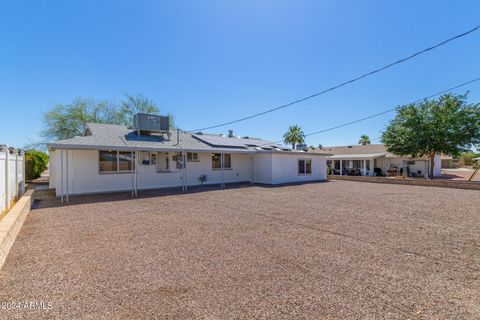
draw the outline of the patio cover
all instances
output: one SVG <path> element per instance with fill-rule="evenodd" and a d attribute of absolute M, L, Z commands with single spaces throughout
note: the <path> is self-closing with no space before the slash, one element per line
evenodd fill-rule
<path fill-rule="evenodd" d="M 339 155 L 335 155 L 328 157 L 327 158 L 327 159 L 332 160 L 362 160 L 375 159 L 383 157 L 387 156 L 386 155 L 385 153 L 376 153 L 372 154 L 349 154 L 351 155 L 345 154 Z"/>

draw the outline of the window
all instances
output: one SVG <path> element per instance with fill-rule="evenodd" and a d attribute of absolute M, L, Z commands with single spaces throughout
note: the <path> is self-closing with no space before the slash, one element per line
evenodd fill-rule
<path fill-rule="evenodd" d="M 128 172 L 134 170 L 134 156 L 132 159 L 132 152 L 126 151 L 99 151 L 99 172 Z"/>
<path fill-rule="evenodd" d="M 308 175 L 312 173 L 311 159 L 299 159 L 298 162 L 298 174 L 301 175 Z"/>
<path fill-rule="evenodd" d="M 221 169 L 221 154 L 219 153 L 214 153 L 216 154 L 212 154 L 212 169 Z M 229 154 L 224 154 L 224 169 L 231 169 L 231 155 Z"/>
<path fill-rule="evenodd" d="M 410 165 L 415 165 L 416 164 L 415 160 L 409 160 L 405 162 L 407 163 L 405 164 Z"/>
<path fill-rule="evenodd" d="M 161 172 L 164 171 L 168 171 L 169 169 L 169 153 L 167 152 L 159 152 L 157 156 L 157 171 Z"/>
<path fill-rule="evenodd" d="M 362 165 L 361 160 L 353 160 L 353 168 L 356 169 L 362 168 Z"/>
<path fill-rule="evenodd" d="M 117 171 L 129 171 L 133 170 L 133 163 L 132 152 L 129 152 L 119 151 L 118 156 L 119 164 L 118 168 L 120 169 Z"/>
<path fill-rule="evenodd" d="M 117 151 L 100 151 L 99 154 L 99 171 L 102 172 L 113 172 L 117 171 Z"/>
<path fill-rule="evenodd" d="M 199 161 L 198 154 L 199 153 L 194 153 L 188 152 L 187 155 L 187 161 L 190 162 L 195 162 Z"/>
<path fill-rule="evenodd" d="M 182 169 L 183 167 L 183 159 L 182 152 L 177 152 L 173 159 L 176 163 L 176 169 Z"/>
<path fill-rule="evenodd" d="M 149 165 L 151 164 L 150 157 L 150 152 L 142 151 L 140 152 L 139 153 L 139 164 L 145 165 Z"/>

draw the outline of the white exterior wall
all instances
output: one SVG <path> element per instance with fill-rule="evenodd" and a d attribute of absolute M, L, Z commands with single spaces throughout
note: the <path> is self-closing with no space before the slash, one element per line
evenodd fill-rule
<path fill-rule="evenodd" d="M 326 180 L 327 177 L 326 172 L 326 157 L 317 155 L 313 156 L 307 153 L 305 155 L 299 154 L 272 154 L 272 161 L 271 165 L 272 169 L 272 184 L 278 184 L 296 182 L 311 181 Z M 304 175 L 298 175 L 298 160 L 303 159 L 312 160 L 312 174 Z"/>
<path fill-rule="evenodd" d="M 122 191 L 130 191 L 132 187 L 132 172 L 104 173 L 99 173 L 99 150 L 68 150 L 69 167 L 68 174 L 68 194 L 77 194 Z M 171 160 L 174 153 L 170 153 L 170 172 L 157 172 L 155 165 L 147 165 L 137 164 L 137 177 L 138 189 L 149 189 L 182 186 L 182 171 L 175 168 L 175 162 Z M 212 170 L 211 153 L 198 153 L 200 162 L 187 162 L 187 184 L 191 186 L 200 184 L 199 177 L 207 174 L 207 181 L 203 184 L 218 184 L 221 180 L 221 170 Z M 224 169 L 225 183 L 251 181 L 251 155 L 245 154 L 231 154 L 232 169 Z M 55 188 L 57 196 L 61 194 L 62 183 L 61 166 L 61 150 L 50 151 L 50 168 L 51 176 L 50 187 Z M 65 149 L 63 163 L 64 168 L 63 181 L 63 194 L 67 193 L 66 166 L 67 153 Z"/>
<path fill-rule="evenodd" d="M 231 160 L 232 169 L 224 169 L 225 183 L 248 182 L 253 178 L 255 183 L 274 184 L 305 181 L 326 180 L 326 158 L 322 156 L 305 154 L 279 154 L 259 153 L 254 155 L 250 154 L 239 154 L 231 153 Z M 123 191 L 132 191 L 132 172 L 104 173 L 99 173 L 99 150 L 63 150 L 63 176 L 62 173 L 61 150 L 50 151 L 50 187 L 55 188 L 57 196 L 61 195 L 63 186 L 63 194 L 72 194 L 80 194 Z M 175 169 L 175 163 L 171 157 L 175 154 L 170 152 L 170 172 L 157 172 L 155 165 L 140 165 L 137 158 L 137 185 L 139 190 L 182 186 L 182 171 Z M 199 177 L 207 174 L 207 181 L 203 184 L 219 184 L 221 180 L 221 170 L 212 170 L 211 152 L 206 153 L 198 153 L 199 162 L 187 162 L 187 185 L 192 186 L 200 184 Z M 312 159 L 312 175 L 298 175 L 298 159 Z M 67 182 L 67 153 L 68 155 L 68 185 Z"/>
<path fill-rule="evenodd" d="M 265 153 L 263 154 L 254 154 L 254 182 L 256 183 L 269 184 L 273 184 L 273 180 L 272 161 L 272 154 Z"/>
<path fill-rule="evenodd" d="M 326 169 L 326 157 L 317 155 L 313 156 L 310 154 L 278 154 L 260 153 L 254 156 L 254 183 L 273 184 L 277 184 L 299 182 L 326 180 L 327 176 Z M 298 159 L 308 159 L 312 160 L 312 174 L 306 175 L 298 175 Z"/>

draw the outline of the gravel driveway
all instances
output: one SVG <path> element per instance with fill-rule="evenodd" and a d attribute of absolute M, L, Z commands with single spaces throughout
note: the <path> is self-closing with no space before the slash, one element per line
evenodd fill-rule
<path fill-rule="evenodd" d="M 133 319 L 147 318 L 174 319 L 480 319 L 480 195 L 478 191 L 340 181 L 331 182 L 277 187 L 248 186 L 222 190 L 205 188 L 184 194 L 171 191 L 142 192 L 138 198 L 132 199 L 129 194 L 76 197 L 66 206 L 52 201 L 42 201 L 39 208 L 30 213 L 0 274 L 0 300 L 3 309 L 7 302 L 37 302 L 35 310 L 0 310 L 0 318 Z"/>

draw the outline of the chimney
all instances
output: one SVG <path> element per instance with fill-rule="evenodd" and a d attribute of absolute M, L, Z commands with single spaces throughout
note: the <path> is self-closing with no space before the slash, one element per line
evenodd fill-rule
<path fill-rule="evenodd" d="M 229 130 L 228 137 L 232 138 L 233 136 L 233 130 Z"/>

